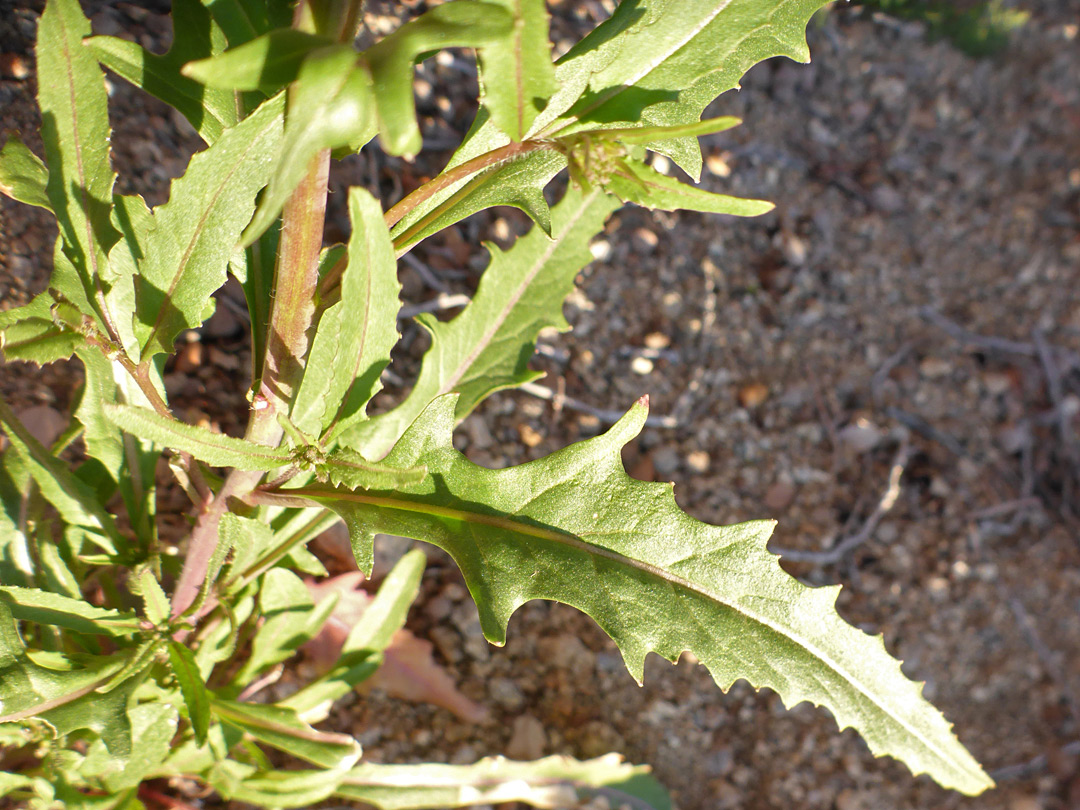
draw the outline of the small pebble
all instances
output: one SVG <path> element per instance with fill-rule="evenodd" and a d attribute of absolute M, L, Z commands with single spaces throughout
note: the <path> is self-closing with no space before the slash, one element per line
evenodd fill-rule
<path fill-rule="evenodd" d="M 24 58 L 18 54 L 6 53 L 0 55 L 0 74 L 5 78 L 20 80 L 26 79 L 30 74 L 29 66 Z"/>
<path fill-rule="evenodd" d="M 635 373 L 642 376 L 651 374 L 654 369 L 654 362 L 648 358 L 639 356 L 633 358 L 631 362 L 631 370 Z"/>
<path fill-rule="evenodd" d="M 758 406 L 765 402 L 769 395 L 769 390 L 767 386 L 760 382 L 751 382 L 740 387 L 737 394 L 738 401 L 741 406 L 745 408 L 753 408 Z"/>

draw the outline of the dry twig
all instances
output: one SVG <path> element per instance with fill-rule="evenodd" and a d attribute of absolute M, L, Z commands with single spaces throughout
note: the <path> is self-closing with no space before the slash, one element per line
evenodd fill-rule
<path fill-rule="evenodd" d="M 850 552 L 870 539 L 884 517 L 896 503 L 901 491 L 900 480 L 910 453 L 909 441 L 903 439 L 891 463 L 887 487 L 879 500 L 877 505 L 858 532 L 846 537 L 830 549 L 822 551 L 806 551 L 773 547 L 772 551 L 789 561 L 810 563 L 821 566 L 837 564 L 843 560 Z"/>

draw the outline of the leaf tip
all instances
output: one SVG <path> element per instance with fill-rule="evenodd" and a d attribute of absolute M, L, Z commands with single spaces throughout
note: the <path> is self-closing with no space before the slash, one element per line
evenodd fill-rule
<path fill-rule="evenodd" d="M 645 394 L 639 397 L 635 404 L 637 406 L 645 409 L 646 413 L 649 411 L 650 405 L 650 398 L 648 394 Z"/>

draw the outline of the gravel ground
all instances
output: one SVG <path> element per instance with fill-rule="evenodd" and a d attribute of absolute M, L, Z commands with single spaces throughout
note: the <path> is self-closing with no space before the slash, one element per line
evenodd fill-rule
<path fill-rule="evenodd" d="M 435 551 L 409 628 L 429 641 L 463 693 L 489 709 L 488 724 L 465 724 L 443 709 L 394 701 L 379 692 L 345 701 L 331 724 L 359 735 L 371 760 L 469 762 L 486 754 L 594 756 L 611 750 L 653 765 L 681 808 L 987 808 L 1049 810 L 1080 807 L 1080 153 L 1080 5 L 1074 0 L 1028 0 L 1031 19 L 996 58 L 975 61 L 942 42 L 927 42 L 922 26 L 839 7 L 809 31 L 814 64 L 760 64 L 712 112 L 744 117 L 743 127 L 706 139 L 705 188 L 775 200 L 776 212 L 753 221 L 625 209 L 612 219 L 566 310 L 574 332 L 544 337 L 540 358 L 554 401 L 517 392 L 495 395 L 461 426 L 458 445 L 475 462 L 497 467 L 538 457 L 603 429 L 608 416 L 647 392 L 668 426 L 650 427 L 625 452 L 626 467 L 639 479 L 674 481 L 681 506 L 712 524 L 775 516 L 774 548 L 789 551 L 787 569 L 810 584 L 844 583 L 838 608 L 848 620 L 884 639 L 1001 786 L 976 800 L 949 794 L 890 760 L 875 760 L 852 731 L 839 734 L 828 713 L 803 705 L 786 712 L 775 695 L 739 684 L 722 696 L 702 667 L 651 660 L 639 689 L 600 630 L 571 608 L 531 602 L 515 615 L 503 650 L 486 645 L 456 569 Z M 469 66 L 459 57 L 431 61 L 420 74 L 428 162 L 411 165 L 372 151 L 337 167 L 334 188 L 365 183 L 391 203 L 445 161 L 472 114 Z M 191 336 L 166 380 L 185 415 L 238 431 L 247 407 L 234 379 L 248 364 L 240 324 L 224 305 L 214 323 Z M 113 142 L 123 190 L 158 204 L 198 143 L 184 123 L 116 81 Z M 402 263 L 405 297 L 414 303 L 447 292 L 469 292 L 485 262 L 468 247 L 485 237 L 505 245 L 528 226 L 514 212 L 496 211 L 475 218 L 415 251 L 428 273 Z M 0 199 L 3 306 L 17 305 L 44 286 L 54 231 L 43 215 Z M 32 12 L 0 1 L 2 127 L 33 137 Z M 0 372 L 3 394 L 42 417 L 66 407 L 77 366 L 55 365 L 40 373 L 12 363 Z M 169 27 L 160 15 L 121 3 L 93 6 L 97 33 L 135 30 L 146 45 L 161 47 Z M 556 37 L 567 40 L 603 15 L 603 2 L 554 2 Z M 411 326 L 390 371 L 407 382 L 427 343 Z M 379 546 L 385 566 L 405 545 L 387 537 Z M 337 209 L 327 235 L 338 240 L 348 223 Z M 166 489 L 161 508 L 183 509 L 183 496 Z M 386 17 L 402 9 L 373 2 L 370 13 Z"/>

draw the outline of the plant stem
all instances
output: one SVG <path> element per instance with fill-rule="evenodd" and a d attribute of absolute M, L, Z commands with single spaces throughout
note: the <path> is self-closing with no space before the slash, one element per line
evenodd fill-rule
<path fill-rule="evenodd" d="M 329 150 L 323 150 L 310 162 L 307 175 L 292 195 L 284 208 L 266 352 L 261 387 L 269 406 L 266 410 L 276 413 L 287 414 L 289 404 L 303 374 L 303 360 L 308 350 L 310 329 L 315 312 L 318 281 L 318 262 L 323 240 L 329 165 Z"/>
<path fill-rule="evenodd" d="M 283 431 L 276 418 L 278 413 L 287 414 L 293 393 L 300 382 L 309 341 L 308 334 L 315 311 L 319 255 L 322 245 L 329 171 L 329 150 L 323 150 L 313 159 L 303 180 L 293 193 L 284 209 L 274 285 L 274 295 L 262 377 L 245 435 L 245 439 L 274 447 L 280 443 Z M 172 596 L 172 613 L 175 618 L 189 608 L 197 597 L 218 540 L 218 528 L 221 518 L 229 509 L 229 499 L 245 497 L 263 476 L 263 472 L 232 470 L 213 500 L 202 510 L 190 535 L 184 565 Z"/>

